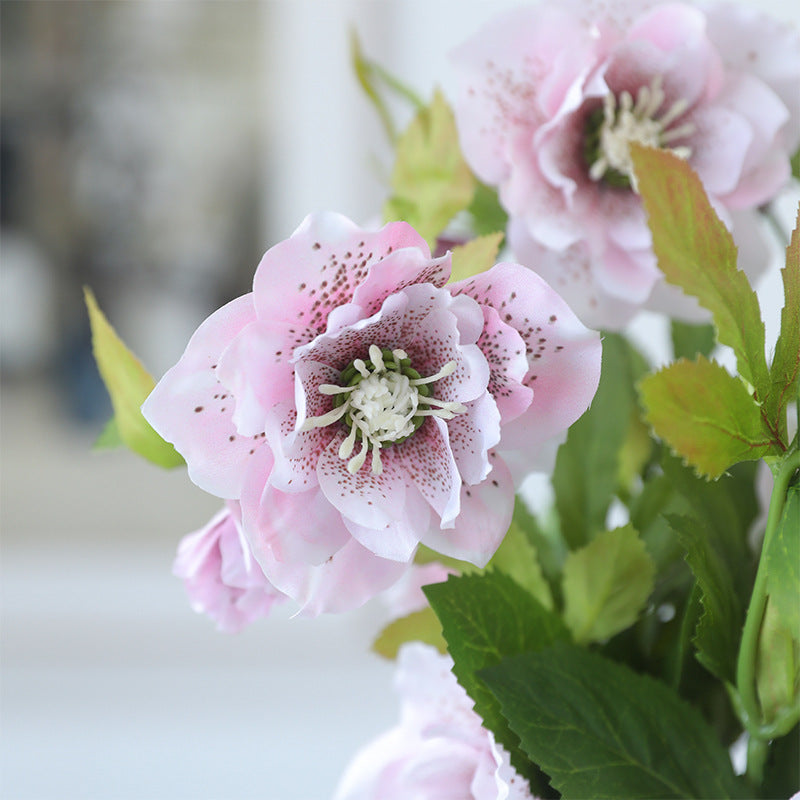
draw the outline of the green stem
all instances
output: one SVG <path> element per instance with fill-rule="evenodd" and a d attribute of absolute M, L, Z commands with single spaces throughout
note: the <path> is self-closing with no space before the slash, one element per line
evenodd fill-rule
<path fill-rule="evenodd" d="M 748 741 L 747 752 L 747 776 L 755 787 L 760 786 L 763 780 L 764 768 L 769 750 L 769 746 L 768 741 L 751 735 Z"/>
<path fill-rule="evenodd" d="M 786 457 L 776 475 L 770 505 L 762 550 L 750 603 L 747 613 L 738 657 L 736 678 L 737 688 L 743 714 L 743 721 L 752 738 L 764 740 L 770 738 L 766 733 L 771 726 L 765 726 L 756 689 L 756 668 L 759 638 L 767 600 L 766 586 L 767 570 L 763 554 L 768 551 L 770 542 L 780 522 L 788 488 L 796 472 L 800 467 L 800 451 L 795 451 Z"/>
<path fill-rule="evenodd" d="M 789 236 L 784 227 L 778 219 L 776 215 L 772 204 L 768 203 L 759 207 L 759 210 L 770 225 L 778 240 L 782 247 L 786 248 L 789 244 Z"/>

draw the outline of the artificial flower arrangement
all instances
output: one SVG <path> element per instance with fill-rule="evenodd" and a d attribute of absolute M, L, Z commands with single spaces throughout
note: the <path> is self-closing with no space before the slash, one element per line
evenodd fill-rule
<path fill-rule="evenodd" d="M 356 75 L 392 131 L 386 95 L 397 92 L 417 105 L 414 120 L 398 138 L 383 228 L 364 228 L 336 213 L 311 214 L 291 237 L 270 247 L 255 271 L 252 291 L 214 312 L 195 332 L 180 360 L 156 384 L 120 342 L 87 291 L 96 358 L 113 400 L 114 416 L 100 441 L 124 445 L 163 467 L 186 465 L 191 480 L 224 503 L 217 517 L 181 541 L 174 569 L 185 582 L 193 607 L 233 632 L 285 602 L 310 615 L 351 610 L 383 592 L 405 598 L 374 648 L 396 662 L 402 713 L 399 725 L 362 750 L 344 772 L 335 798 L 657 798 L 788 797 L 800 789 L 800 450 L 797 427 L 800 356 L 800 235 L 795 229 L 787 249 L 780 330 L 768 361 L 761 313 L 750 280 L 769 262 L 758 218 L 798 171 L 800 130 L 800 37 L 742 6 L 544 1 L 497 17 L 452 54 L 463 84 L 451 107 L 439 92 L 426 105 L 354 47 Z M 644 307 L 669 314 L 674 360 L 656 371 L 621 330 Z M 551 473 L 553 508 L 534 514 L 517 492 L 533 470 Z M 746 742 L 746 774 L 736 775 L 728 751 L 736 741 Z M 718 344 L 733 350 L 735 374 L 713 359 Z M 774 479 L 766 517 L 760 515 L 759 488 Z"/>

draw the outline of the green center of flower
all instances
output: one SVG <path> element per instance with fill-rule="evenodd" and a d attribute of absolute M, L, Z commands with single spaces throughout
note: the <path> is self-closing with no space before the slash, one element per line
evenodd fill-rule
<path fill-rule="evenodd" d="M 635 102 L 631 94 L 624 90 L 618 97 L 612 93 L 605 95 L 603 105 L 589 115 L 586 125 L 583 146 L 584 158 L 589 169 L 589 177 L 594 181 L 602 181 L 611 187 L 637 190 L 636 181 L 630 151 L 630 143 L 636 142 L 649 147 L 666 148 L 682 159 L 688 159 L 692 150 L 686 146 L 669 147 L 670 143 L 690 135 L 695 131 L 695 127 L 690 121 L 673 127 L 673 123 L 688 109 L 688 102 L 682 98 L 661 113 L 666 97 L 662 87 L 662 78 L 657 76 L 650 85 L 643 86 L 638 90 Z"/>
<path fill-rule="evenodd" d="M 354 475 L 366 461 L 368 450 L 372 450 L 371 468 L 374 475 L 382 472 L 380 454 L 381 448 L 405 441 L 420 427 L 428 415 L 448 419 L 467 410 L 461 403 L 442 401 L 432 396 L 432 383 L 453 373 L 456 368 L 456 361 L 447 362 L 435 375 L 423 378 L 411 365 L 411 361 L 402 349 L 390 350 L 373 345 L 369 346 L 369 360 L 356 359 L 340 373 L 340 385 L 320 384 L 319 393 L 334 396 L 334 405 L 330 412 L 320 416 L 307 418 L 301 430 L 325 427 L 340 420 L 350 429 L 339 449 L 339 457 L 348 461 L 347 468 Z M 359 451 L 353 455 L 358 440 L 361 444 Z"/>

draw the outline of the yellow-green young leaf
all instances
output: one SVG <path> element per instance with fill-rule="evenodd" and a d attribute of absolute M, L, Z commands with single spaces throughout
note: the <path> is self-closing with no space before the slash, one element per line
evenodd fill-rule
<path fill-rule="evenodd" d="M 771 369 L 771 383 L 768 403 L 770 410 L 774 411 L 774 424 L 785 436 L 786 432 L 785 408 L 797 394 L 800 371 L 800 209 L 798 209 L 797 223 L 787 249 L 786 264 L 782 271 L 784 291 L 784 304 L 781 315 L 781 325 Z"/>
<path fill-rule="evenodd" d="M 154 431 L 141 414 L 140 407 L 155 385 L 154 381 L 139 361 L 123 343 L 99 308 L 91 290 L 85 288 L 84 293 L 92 331 L 93 352 L 102 378 L 109 393 L 114 411 L 114 418 L 120 439 L 129 448 L 153 463 L 166 468 L 178 466 L 184 463 L 182 457 Z"/>
<path fill-rule="evenodd" d="M 410 223 L 433 248 L 437 237 L 456 214 L 470 206 L 475 190 L 475 180 L 461 154 L 453 112 L 447 104 L 441 92 L 437 90 L 430 105 L 420 110 L 398 142 L 391 182 L 392 195 L 387 202 L 384 211 L 387 221 L 401 219 Z"/>
<path fill-rule="evenodd" d="M 93 445 L 93 449 L 100 450 L 113 449 L 124 446 L 124 443 L 120 435 L 118 425 L 115 417 L 111 417 Z"/>
<path fill-rule="evenodd" d="M 645 605 L 654 585 L 655 566 L 638 535 L 630 524 L 613 530 L 601 532 L 586 546 L 569 554 L 565 562 L 563 573 L 564 619 L 576 642 L 603 641 L 632 625 Z"/>
<path fill-rule="evenodd" d="M 451 282 L 459 281 L 473 276 L 494 266 L 499 248 L 505 233 L 497 232 L 476 238 L 463 245 L 454 247 L 452 251 L 452 263 Z"/>
<path fill-rule="evenodd" d="M 382 630 L 372 646 L 373 651 L 382 657 L 392 660 L 396 659 L 400 646 L 407 642 L 414 641 L 422 642 L 436 647 L 441 653 L 445 653 L 447 649 L 439 621 L 429 605 L 425 608 L 393 621 Z"/>
<path fill-rule="evenodd" d="M 763 421 L 760 409 L 741 380 L 732 376 L 721 366 L 700 356 L 695 362 L 680 360 L 643 379 L 639 386 L 642 403 L 646 410 L 645 417 L 657 435 L 701 474 L 716 479 L 729 467 L 741 461 L 756 459 L 781 449 Z"/>
<path fill-rule="evenodd" d="M 698 177 L 687 163 L 670 152 L 633 145 L 631 151 L 640 191 L 647 214 L 659 267 L 668 281 L 694 297 L 713 314 L 719 342 L 731 346 L 736 355 L 739 373 L 755 388 L 757 398 L 764 399 L 770 387 L 765 355 L 765 333 L 756 295 L 743 272 L 737 268 L 737 249 L 729 232 L 713 210 Z"/>
<path fill-rule="evenodd" d="M 756 683 L 759 701 L 764 715 L 764 720 L 768 725 L 782 711 L 796 704 L 800 695 L 800 635 L 799 631 L 790 629 L 778 613 L 771 597 L 768 600 L 760 633 L 756 669 Z"/>

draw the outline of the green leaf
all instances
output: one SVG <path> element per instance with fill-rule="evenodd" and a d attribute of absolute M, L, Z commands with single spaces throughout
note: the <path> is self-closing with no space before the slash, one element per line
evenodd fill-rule
<path fill-rule="evenodd" d="M 583 548 L 569 554 L 564 565 L 563 575 L 564 619 L 577 643 L 606 640 L 634 623 L 645 605 L 654 585 L 655 566 L 633 527 L 627 526 L 601 533 Z"/>
<path fill-rule="evenodd" d="M 527 591 L 548 610 L 553 609 L 553 598 L 548 584 L 544 577 L 537 555 L 536 549 L 520 525 L 516 514 L 500 546 L 492 558 L 489 566 L 513 578 L 517 584 Z M 517 499 L 517 503 L 523 502 Z"/>
<path fill-rule="evenodd" d="M 452 269 L 450 281 L 454 282 L 471 277 L 492 267 L 496 262 L 498 250 L 504 236 L 503 232 L 496 232 L 474 239 L 463 245 L 454 247 L 452 253 Z"/>
<path fill-rule="evenodd" d="M 500 205 L 496 191 L 481 182 L 477 181 L 474 197 L 468 209 L 472 219 L 472 230 L 479 236 L 490 234 L 499 231 L 505 231 L 508 223 L 508 215 Z"/>
<path fill-rule="evenodd" d="M 424 106 L 422 102 L 412 90 L 378 64 L 365 57 L 356 30 L 352 27 L 350 35 L 350 44 L 352 65 L 357 79 L 362 89 L 373 105 L 380 118 L 390 142 L 394 144 L 397 138 L 396 128 L 384 96 L 384 90 L 388 89 L 393 93 L 403 98 L 418 110 Z"/>
<path fill-rule="evenodd" d="M 795 179 L 800 180 L 800 149 L 798 149 L 792 157 L 791 160 L 791 168 L 792 174 Z"/>
<path fill-rule="evenodd" d="M 786 425 L 785 410 L 788 403 L 797 396 L 800 371 L 800 210 L 799 208 L 796 226 L 787 249 L 786 263 L 781 273 L 784 289 L 784 304 L 781 314 L 781 323 L 770 374 L 771 383 L 767 407 L 773 409 L 773 424 L 786 436 Z"/>
<path fill-rule="evenodd" d="M 558 521 L 553 513 L 552 518 L 542 522 L 531 513 L 523 499 L 517 494 L 512 521 L 512 528 L 522 532 L 536 554 L 538 563 L 544 576 L 548 583 L 551 598 L 555 592 L 556 597 L 560 599 L 560 586 L 562 567 L 568 551 L 559 528 Z"/>
<path fill-rule="evenodd" d="M 800 726 L 795 726 L 789 734 L 772 742 L 766 763 L 764 781 L 762 785 L 762 796 L 766 798 L 785 798 L 792 797 L 800 788 L 800 759 L 796 756 L 800 751 Z"/>
<path fill-rule="evenodd" d="M 433 248 L 437 237 L 457 213 L 467 208 L 472 200 L 475 188 L 475 180 L 460 151 L 454 116 L 441 92 L 437 90 L 430 105 L 420 110 L 398 142 L 391 182 L 392 195 L 387 202 L 384 211 L 387 220 L 402 219 L 410 223 Z"/>
<path fill-rule="evenodd" d="M 747 542 L 748 530 L 759 509 L 754 490 L 755 463 L 740 464 L 716 483 L 709 483 L 695 476 L 674 459 L 665 458 L 664 470 L 674 489 L 688 502 L 689 510 L 687 514 L 667 514 L 666 518 L 687 554 L 686 559 L 700 587 L 703 612 L 697 625 L 693 639 L 698 661 L 720 680 L 733 682 L 746 602 L 752 589 L 753 573 Z"/>
<path fill-rule="evenodd" d="M 800 639 L 800 487 L 795 485 L 789 488 L 779 524 L 772 537 L 767 550 L 762 557 L 766 559 L 767 577 L 767 592 L 775 606 L 775 610 L 787 629 L 796 633 L 796 638 Z"/>
<path fill-rule="evenodd" d="M 686 162 L 668 151 L 645 148 L 634 144 L 631 149 L 640 191 L 647 214 L 659 267 L 667 280 L 694 297 L 713 314 L 719 342 L 730 346 L 736 354 L 739 372 L 756 390 L 757 399 L 763 399 L 770 387 L 765 355 L 765 333 L 756 295 L 743 272 L 737 268 L 737 249 L 729 232 L 713 210 L 698 177 Z"/>
<path fill-rule="evenodd" d="M 678 320 L 671 320 L 671 335 L 675 360 L 683 358 L 692 360 L 698 355 L 709 357 L 715 345 L 715 330 L 713 325 L 696 325 L 682 322 Z"/>
<path fill-rule="evenodd" d="M 529 757 L 550 776 L 552 785 L 565 797 L 610 800 L 645 798 L 723 798 L 747 796 L 733 773 L 727 752 L 698 712 L 662 683 L 578 646 L 559 644 L 551 648 L 510 658 L 480 673 L 501 704 L 502 711 Z"/>
<path fill-rule="evenodd" d="M 429 606 L 396 620 L 384 628 L 372 645 L 372 650 L 387 659 L 395 659 L 401 645 L 407 642 L 414 641 L 424 642 L 435 647 L 442 653 L 446 653 L 446 644 L 442 635 L 441 626 L 433 610 Z"/>
<path fill-rule="evenodd" d="M 99 370 L 110 396 L 119 436 L 126 446 L 153 463 L 166 468 L 178 466 L 184 463 L 182 457 L 154 431 L 141 414 L 140 407 L 155 385 L 154 381 L 141 364 L 119 338 L 99 308 L 91 290 L 85 288 L 84 293 L 91 325 L 93 350 Z M 107 438 L 114 434 L 109 432 Z"/>
<path fill-rule="evenodd" d="M 630 348 L 621 336 L 611 334 L 604 336 L 602 372 L 598 389 L 590 408 L 569 430 L 566 441 L 559 449 L 553 476 L 553 484 L 563 537 L 572 549 L 584 544 L 598 531 L 604 529 L 607 511 L 617 489 L 620 470 L 620 453 L 626 440 L 635 403 L 634 378 L 636 373 L 635 358 Z"/>
<path fill-rule="evenodd" d="M 512 762 L 521 774 L 528 776 L 531 772 L 527 760 L 520 751 L 517 738 L 510 730 L 497 701 L 477 673 L 485 667 L 497 664 L 507 656 L 547 647 L 557 640 L 568 638 L 569 634 L 558 616 L 548 611 L 512 579 L 501 573 L 492 572 L 482 575 L 451 577 L 445 582 L 422 588 L 440 621 L 448 649 L 454 661 L 453 672 L 474 701 L 476 711 L 501 744 L 510 752 Z"/>
<path fill-rule="evenodd" d="M 781 448 L 763 422 L 760 409 L 741 380 L 732 376 L 720 365 L 699 356 L 695 362 L 678 361 L 643 379 L 639 386 L 642 402 L 646 410 L 646 419 L 660 438 L 704 475 L 715 479 L 732 465 L 740 461 L 757 459 L 769 453 L 780 452 Z"/>
<path fill-rule="evenodd" d="M 112 417 L 107 423 L 94 443 L 93 448 L 97 450 L 114 449 L 125 445 L 120 434 L 118 425 L 115 417 Z"/>

